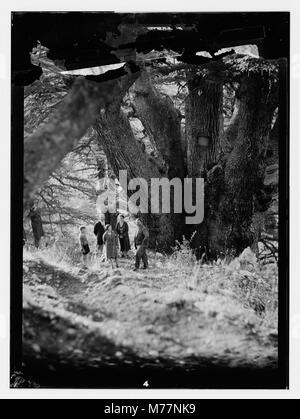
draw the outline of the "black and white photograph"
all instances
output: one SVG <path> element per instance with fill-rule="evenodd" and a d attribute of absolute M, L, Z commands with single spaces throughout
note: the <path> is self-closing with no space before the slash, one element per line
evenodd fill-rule
<path fill-rule="evenodd" d="M 199 390 L 288 390 L 289 384 L 289 183 L 290 103 L 290 11 L 286 10 L 244 11 L 169 11 L 77 11 L 71 10 L 11 10 L 11 50 L 10 95 L 11 165 L 10 238 L 10 273 L 9 388 L 16 390 L 66 389 Z M 195 413 L 195 405 L 172 405 L 170 413 Z M 105 413 L 124 413 L 121 408 L 112 406 Z M 163 413 L 151 406 L 150 413 Z"/>

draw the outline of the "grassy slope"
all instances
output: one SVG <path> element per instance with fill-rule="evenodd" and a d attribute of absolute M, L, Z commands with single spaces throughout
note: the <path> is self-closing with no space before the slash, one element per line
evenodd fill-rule
<path fill-rule="evenodd" d="M 45 359 L 50 365 L 52 359 L 82 365 L 110 365 L 124 363 L 176 364 L 189 366 L 204 365 L 255 367 L 276 366 L 277 352 L 276 266 L 262 267 L 254 266 L 242 260 L 236 260 L 229 264 L 222 263 L 198 266 L 187 253 L 181 252 L 171 258 L 158 255 L 150 258 L 150 271 L 132 272 L 132 261 L 122 260 L 120 268 L 113 270 L 104 263 L 98 268 L 95 263 L 88 272 L 81 270 L 79 265 L 70 265 L 66 262 L 49 261 L 49 254 L 41 252 L 37 254 L 26 253 L 24 263 L 24 359 Z"/>

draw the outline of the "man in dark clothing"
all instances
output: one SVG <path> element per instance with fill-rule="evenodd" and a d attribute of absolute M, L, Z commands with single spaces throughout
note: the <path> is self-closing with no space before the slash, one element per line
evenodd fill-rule
<path fill-rule="evenodd" d="M 106 211 L 104 216 L 105 220 L 105 225 L 111 224 L 112 228 L 114 232 L 116 227 L 118 217 L 118 213 L 116 212 L 111 212 L 107 207 L 107 211 Z"/>
<path fill-rule="evenodd" d="M 103 254 L 103 248 L 104 244 L 103 240 L 103 236 L 105 232 L 105 227 L 103 217 L 101 217 L 100 221 L 95 224 L 94 229 L 94 233 L 97 237 L 97 246 L 100 256 L 100 258 Z"/>
<path fill-rule="evenodd" d="M 144 269 L 148 269 L 148 260 L 147 253 L 146 251 L 149 244 L 149 233 L 147 228 L 145 227 L 140 219 L 137 219 L 138 232 L 137 233 L 134 240 L 135 248 L 137 249 L 136 256 L 135 269 L 133 270 L 138 270 L 140 266 L 140 261 L 142 260 L 144 265 Z"/>

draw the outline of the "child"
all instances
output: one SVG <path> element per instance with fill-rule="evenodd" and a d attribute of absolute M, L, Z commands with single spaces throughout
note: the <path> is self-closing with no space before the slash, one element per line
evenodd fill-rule
<path fill-rule="evenodd" d="M 90 252 L 90 250 L 88 242 L 86 235 L 86 228 L 83 226 L 80 227 L 79 241 L 82 255 L 83 264 L 86 268 L 87 267 L 88 255 Z"/>
<path fill-rule="evenodd" d="M 113 260 L 115 260 L 116 266 L 118 269 L 118 242 L 117 235 L 112 229 L 112 227 L 109 223 L 105 228 L 106 231 L 103 236 L 103 243 L 105 244 L 106 250 L 106 257 L 111 263 L 113 269 Z"/>

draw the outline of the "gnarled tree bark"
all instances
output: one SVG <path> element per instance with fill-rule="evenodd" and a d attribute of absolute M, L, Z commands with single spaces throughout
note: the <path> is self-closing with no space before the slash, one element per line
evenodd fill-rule
<path fill-rule="evenodd" d="M 263 183 L 265 170 L 265 161 L 264 157 L 268 143 L 274 112 L 278 104 L 278 87 L 276 82 L 269 83 L 268 78 L 258 73 L 254 73 L 243 77 L 239 93 L 238 128 L 232 151 L 220 165 L 219 169 L 211 173 L 207 189 L 210 200 L 215 201 L 212 205 L 208 220 L 209 240 L 209 245 L 215 254 L 219 252 L 223 253 L 232 251 L 237 254 L 247 247 L 252 245 L 254 238 L 251 229 L 252 217 L 256 210 L 262 211 L 267 209 L 268 197 L 265 192 Z"/>
<path fill-rule="evenodd" d="M 160 178 L 161 174 L 158 166 L 155 162 L 143 149 L 133 134 L 128 118 L 121 109 L 121 103 L 125 93 L 129 88 L 134 80 L 130 80 L 126 85 L 119 85 L 119 90 L 115 92 L 115 97 L 113 102 L 104 109 L 103 109 L 94 126 L 98 134 L 99 141 L 106 155 L 111 166 L 117 177 L 120 170 L 127 170 L 128 180 L 135 178 L 142 178 L 147 181 L 149 192 L 152 178 Z M 144 214 L 143 217 L 150 231 L 150 246 L 161 251 L 168 250 L 174 245 L 176 236 L 176 224 L 173 217 L 169 214 Z M 130 191 L 125 191 L 130 198 Z"/>
<path fill-rule="evenodd" d="M 187 164 L 188 174 L 193 179 L 201 177 L 206 180 L 208 170 L 212 168 L 218 161 L 222 152 L 223 130 L 223 83 L 222 79 L 218 82 L 209 80 L 205 77 L 198 76 L 193 73 L 188 74 L 188 94 L 185 111 L 186 121 Z M 203 222 L 196 226 L 190 226 L 188 235 L 193 237 L 192 245 L 195 250 L 198 257 L 209 253 L 208 237 L 209 233 L 207 222 L 209 217 L 210 209 L 209 205 L 210 199 L 207 188 L 205 195 L 205 217 Z"/>
<path fill-rule="evenodd" d="M 159 93 L 152 83 L 149 75 L 144 71 L 139 79 L 135 83 L 132 88 L 133 98 L 133 106 L 138 117 L 141 121 L 150 139 L 164 160 L 166 167 L 166 174 L 169 179 L 176 177 L 183 178 L 186 172 L 184 165 L 184 157 L 181 142 L 181 124 L 179 114 L 170 98 L 166 97 Z"/>
<path fill-rule="evenodd" d="M 188 79 L 188 95 L 186 103 L 186 128 L 187 150 L 188 172 L 189 176 L 194 177 L 205 176 L 205 173 L 218 161 L 221 151 L 221 144 L 223 133 L 223 85 L 222 80 L 218 83 L 207 81 L 205 77 L 195 76 Z"/>

